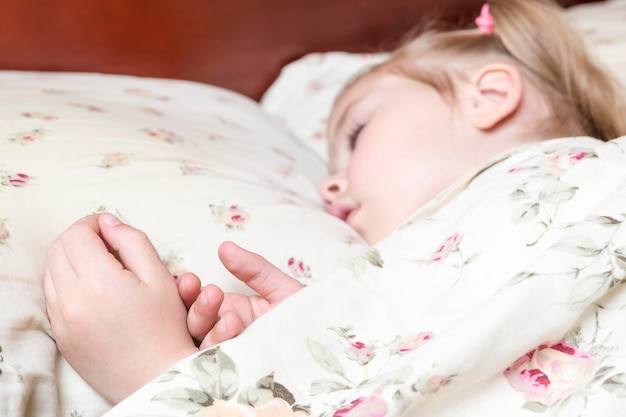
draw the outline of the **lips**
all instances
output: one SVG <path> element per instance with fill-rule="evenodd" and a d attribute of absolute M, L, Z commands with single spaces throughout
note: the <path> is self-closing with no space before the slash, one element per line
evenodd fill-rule
<path fill-rule="evenodd" d="M 358 206 L 354 205 L 336 204 L 330 204 L 327 208 L 328 213 L 342 220 L 349 224 L 351 224 L 352 219 L 358 210 Z"/>

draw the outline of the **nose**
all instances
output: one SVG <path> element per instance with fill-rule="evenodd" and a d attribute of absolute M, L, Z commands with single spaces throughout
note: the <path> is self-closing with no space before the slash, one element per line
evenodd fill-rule
<path fill-rule="evenodd" d="M 321 183 L 319 189 L 320 195 L 326 205 L 330 204 L 336 199 L 338 195 L 344 193 L 347 187 L 347 180 L 344 174 L 336 174 L 328 177 Z"/>

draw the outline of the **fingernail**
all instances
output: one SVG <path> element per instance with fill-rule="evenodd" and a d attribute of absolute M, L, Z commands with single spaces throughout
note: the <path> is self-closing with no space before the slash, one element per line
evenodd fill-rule
<path fill-rule="evenodd" d="M 116 217 L 108 213 L 104 213 L 102 216 L 102 219 L 104 223 L 110 226 L 116 226 L 120 224 L 121 224 L 120 220 Z"/>

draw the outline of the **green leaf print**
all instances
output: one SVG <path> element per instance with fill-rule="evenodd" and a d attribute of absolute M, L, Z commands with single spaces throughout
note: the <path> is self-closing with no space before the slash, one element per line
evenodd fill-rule
<path fill-rule="evenodd" d="M 151 401 L 160 402 L 165 404 L 173 409 L 186 411 L 191 414 L 200 411 L 200 410 L 213 404 L 214 399 L 205 392 L 203 391 L 189 388 L 177 387 L 163 391 L 153 397 Z"/>
<path fill-rule="evenodd" d="M 613 376 L 607 379 L 602 385 L 603 388 L 609 392 L 621 398 L 626 398 L 626 374 L 622 373 Z"/>
<path fill-rule="evenodd" d="M 539 203 L 529 203 L 525 204 L 514 211 L 511 216 L 512 222 L 515 224 L 517 224 L 530 221 L 534 219 L 538 216 L 540 207 Z"/>
<path fill-rule="evenodd" d="M 611 216 L 598 216 L 594 218 L 593 217 L 592 221 L 597 224 L 604 226 L 618 226 L 623 222 Z"/>
<path fill-rule="evenodd" d="M 317 363 L 325 370 L 330 373 L 341 376 L 345 376 L 345 372 L 342 366 L 340 361 L 334 356 L 330 350 L 323 345 L 319 343 L 309 339 L 307 339 L 307 345 L 310 352 Z"/>
<path fill-rule="evenodd" d="M 375 248 L 370 248 L 363 256 L 367 261 L 371 265 L 376 267 L 381 268 L 384 266 L 384 262 L 381 256 L 379 251 Z"/>
<path fill-rule="evenodd" d="M 349 266 L 349 268 L 355 277 L 363 277 L 367 270 L 370 265 L 379 268 L 383 268 L 384 262 L 378 250 L 374 248 L 371 248 L 363 254 L 353 259 Z"/>
<path fill-rule="evenodd" d="M 579 188 L 569 184 L 558 181 L 547 185 L 546 187 L 539 192 L 539 202 L 557 205 L 570 200 L 574 198 Z"/>
<path fill-rule="evenodd" d="M 351 387 L 345 383 L 340 381 L 328 379 L 318 380 L 312 382 L 311 387 L 311 395 L 314 396 L 330 392 L 342 391 L 343 390 L 350 389 Z"/>
<path fill-rule="evenodd" d="M 619 248 L 614 251 L 615 260 L 617 265 L 621 270 L 626 271 L 626 255 L 624 252 L 624 248 Z"/>
<path fill-rule="evenodd" d="M 168 371 L 160 376 L 157 380 L 156 382 L 161 383 L 170 382 L 182 374 L 178 371 Z"/>
<path fill-rule="evenodd" d="M 591 257 L 599 255 L 606 248 L 600 245 L 591 238 L 587 236 L 579 236 L 566 239 L 554 246 L 556 248 L 576 256 Z"/>
<path fill-rule="evenodd" d="M 526 402 L 523 406 L 522 408 L 538 414 L 546 412 L 548 410 L 548 406 L 535 402 Z"/>
<path fill-rule="evenodd" d="M 529 198 L 528 193 L 524 190 L 520 188 L 517 188 L 512 194 L 511 192 L 511 197 L 516 200 L 527 199 Z"/>
<path fill-rule="evenodd" d="M 579 305 L 586 306 L 590 300 L 595 299 L 601 294 L 605 293 L 608 288 L 610 288 L 613 275 L 612 276 L 611 270 L 603 273 L 587 276 L 577 280 L 569 296 L 568 304 L 575 307 Z"/>
<path fill-rule="evenodd" d="M 227 355 L 218 347 L 203 352 L 191 361 L 191 369 L 195 378 L 205 392 L 215 399 L 227 400 L 233 397 L 236 393 L 238 389 L 238 376 L 235 364 L 231 358 Z"/>
<path fill-rule="evenodd" d="M 283 385 L 275 381 L 273 373 L 262 378 L 257 382 L 255 387 L 247 390 L 242 393 L 239 398 L 238 401 L 254 406 L 258 403 L 263 403 L 272 398 L 280 398 L 290 405 L 295 405 L 295 398 L 291 392 Z"/>

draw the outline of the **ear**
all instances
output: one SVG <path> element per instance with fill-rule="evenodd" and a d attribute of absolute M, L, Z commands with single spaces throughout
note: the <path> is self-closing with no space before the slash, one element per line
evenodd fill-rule
<path fill-rule="evenodd" d="M 522 104 L 523 83 L 521 75 L 518 69 L 511 65 L 504 63 L 495 63 L 480 68 L 473 76 L 470 81 L 471 97 L 471 102 L 468 109 L 468 114 L 473 125 L 479 130 L 490 130 L 516 112 Z"/>

